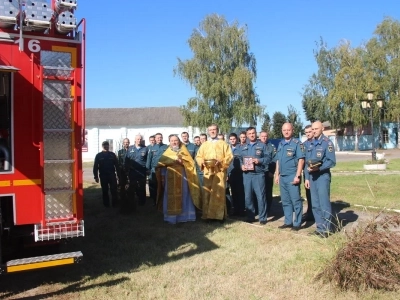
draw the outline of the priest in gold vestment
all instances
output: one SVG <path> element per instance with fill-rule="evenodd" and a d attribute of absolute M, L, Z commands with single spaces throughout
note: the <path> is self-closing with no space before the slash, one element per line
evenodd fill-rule
<path fill-rule="evenodd" d="M 195 221 L 196 217 L 196 213 L 195 206 L 201 210 L 201 190 L 196 172 L 195 163 L 185 145 L 180 142 L 178 136 L 174 135 L 169 136 L 170 145 L 160 158 L 158 164 L 156 171 L 158 186 L 158 197 L 157 201 L 159 209 L 163 211 L 164 215 L 164 221 L 173 224 L 180 222 Z"/>
<path fill-rule="evenodd" d="M 218 126 L 212 123 L 208 128 L 210 139 L 202 144 L 199 149 L 196 156 L 196 161 L 203 171 L 204 172 L 202 192 L 202 219 L 209 219 L 224 220 L 227 214 L 226 207 L 226 192 L 227 170 L 233 157 L 233 155 L 229 145 L 224 141 L 218 139 Z"/>

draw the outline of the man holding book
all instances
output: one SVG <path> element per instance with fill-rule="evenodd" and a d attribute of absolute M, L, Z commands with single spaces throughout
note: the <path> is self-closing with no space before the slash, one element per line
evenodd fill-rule
<path fill-rule="evenodd" d="M 331 218 L 332 212 L 330 200 L 330 188 L 331 176 L 330 169 L 336 165 L 336 160 L 334 147 L 332 142 L 327 137 L 322 134 L 323 130 L 323 124 L 319 121 L 317 121 L 312 124 L 312 129 L 314 133 L 314 139 L 306 153 L 306 161 L 307 167 L 304 169 L 305 173 L 305 184 L 306 188 L 310 188 L 311 193 L 312 209 L 316 223 L 316 230 L 313 234 L 322 237 L 328 237 L 331 229 Z"/>

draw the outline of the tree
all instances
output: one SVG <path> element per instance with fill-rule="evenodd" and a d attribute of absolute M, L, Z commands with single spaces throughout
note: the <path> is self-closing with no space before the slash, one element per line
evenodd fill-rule
<path fill-rule="evenodd" d="M 314 53 L 314 56 L 318 66 L 318 71 L 310 76 L 309 82 L 305 86 L 303 89 L 303 95 L 302 106 L 307 119 L 312 122 L 317 120 L 324 121 L 329 120 L 334 125 L 336 125 L 336 120 L 337 116 L 336 111 L 331 112 L 327 97 L 329 93 L 334 87 L 334 80 L 339 68 L 339 63 L 335 54 L 336 54 L 334 50 L 328 48 L 327 44 L 321 38 Z"/>
<path fill-rule="evenodd" d="M 293 136 L 295 137 L 299 137 L 299 133 L 300 135 L 302 133 L 303 125 L 299 116 L 299 114 L 297 110 L 291 105 L 289 105 L 288 108 L 288 114 L 286 118 L 287 120 L 287 122 L 291 123 L 293 127 Z"/>
<path fill-rule="evenodd" d="M 262 132 L 263 131 L 267 131 L 266 132 L 270 133 L 272 126 L 271 118 L 270 117 L 268 113 L 266 113 L 265 112 L 263 120 L 264 119 L 262 126 L 261 127 Z"/>
<path fill-rule="evenodd" d="M 398 121 L 397 128 L 400 128 L 400 50 L 400 22 L 390 18 L 385 18 L 377 27 L 374 33 L 375 36 L 369 40 L 366 46 L 368 55 L 366 56 L 369 68 L 375 71 L 373 80 L 377 85 L 375 90 L 377 95 L 385 98 L 385 106 L 388 118 Z M 400 148 L 400 135 L 398 135 L 397 147 Z"/>
<path fill-rule="evenodd" d="M 371 74 L 366 67 L 365 62 L 365 58 L 366 52 L 364 47 L 352 48 L 350 42 L 346 41 L 341 41 L 338 46 L 330 49 L 321 41 L 319 48 L 315 53 L 316 60 L 318 65 L 318 72 L 310 77 L 309 84 L 305 86 L 303 96 L 303 105 L 307 118 L 311 121 L 319 120 L 324 121 L 329 120 L 334 128 L 344 128 L 350 123 L 357 129 L 366 123 L 367 119 L 361 110 L 360 101 L 365 95 L 365 91 L 371 88 Z M 358 146 L 358 139 L 356 139 L 356 149 Z M 360 132 L 356 129 L 356 133 Z"/>
<path fill-rule="evenodd" d="M 320 91 L 319 86 L 319 82 L 317 77 L 314 73 L 309 80 L 309 83 L 302 89 L 304 90 L 302 103 L 302 107 L 306 117 L 310 122 L 314 122 L 318 120 L 330 120 L 327 114 L 328 110 L 326 99 L 324 94 Z"/>
<path fill-rule="evenodd" d="M 187 60 L 178 59 L 178 63 L 173 72 L 188 82 L 190 86 L 196 90 L 196 96 L 189 99 L 186 105 L 182 106 L 181 110 L 186 124 L 199 127 L 203 129 L 212 123 L 217 123 L 223 132 L 227 132 L 233 127 L 239 127 L 243 124 L 256 125 L 257 119 L 263 115 L 263 108 L 255 91 L 254 84 L 256 77 L 256 60 L 253 54 L 249 51 L 250 47 L 247 37 L 247 26 L 240 27 L 236 21 L 229 25 L 223 16 L 213 14 L 206 17 L 200 24 L 198 29 L 194 29 L 188 43 L 194 58 Z"/>
<path fill-rule="evenodd" d="M 281 112 L 276 112 L 273 114 L 272 121 L 272 130 L 270 136 L 270 138 L 282 138 L 282 128 L 283 124 L 287 122 L 286 116 Z"/>

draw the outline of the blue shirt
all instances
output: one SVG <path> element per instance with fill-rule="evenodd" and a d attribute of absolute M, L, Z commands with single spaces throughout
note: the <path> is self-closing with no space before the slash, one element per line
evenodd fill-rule
<path fill-rule="evenodd" d="M 315 139 L 311 141 L 307 144 L 306 153 L 306 159 L 305 176 L 306 180 L 310 178 L 310 174 L 318 174 L 322 172 L 327 172 L 336 165 L 336 160 L 334 147 L 332 142 L 325 135 L 321 135 L 319 139 Z M 307 172 L 307 160 L 319 160 L 323 163 L 319 168 L 319 170 L 311 173 Z"/>
<path fill-rule="evenodd" d="M 188 151 L 193 159 L 195 158 L 196 150 L 197 146 L 195 144 L 188 142 L 190 143 L 186 144 L 185 145 Z"/>
<path fill-rule="evenodd" d="M 276 163 L 274 160 L 276 153 L 277 152 L 275 147 L 272 143 L 267 141 L 266 145 L 268 154 L 270 155 L 270 162 L 267 166 L 265 170 L 265 172 L 269 172 L 274 173 L 276 168 Z"/>
<path fill-rule="evenodd" d="M 288 175 L 292 176 L 296 174 L 297 170 L 298 162 L 299 159 L 303 159 L 305 157 L 304 150 L 304 146 L 298 139 L 292 138 L 288 141 L 284 139 L 279 143 L 276 155 L 275 156 L 274 161 L 279 161 L 279 174 L 283 176 L 287 176 Z"/>
<path fill-rule="evenodd" d="M 230 164 L 227 171 L 228 177 L 232 176 L 230 175 L 235 175 L 240 174 L 242 173 L 241 162 L 241 149 L 239 144 L 237 144 L 234 148 L 231 144 L 230 147 L 233 155 L 233 159 Z"/>
<path fill-rule="evenodd" d="M 252 143 L 250 143 L 250 142 L 245 145 L 241 146 L 241 155 L 240 160 L 241 158 L 241 162 L 243 165 L 243 159 L 245 156 L 249 156 L 255 158 L 257 158 L 259 163 L 254 165 L 254 170 L 249 171 L 245 171 L 244 174 L 257 173 L 264 173 L 266 168 L 268 167 L 268 165 L 271 161 L 271 157 L 268 152 L 267 148 L 265 144 L 259 141 Z"/>
<path fill-rule="evenodd" d="M 146 168 L 154 172 L 155 168 L 156 167 L 161 156 L 165 151 L 168 147 L 166 144 L 155 144 L 155 145 L 148 147 L 148 154 L 146 164 Z"/>
<path fill-rule="evenodd" d="M 146 164 L 148 153 L 148 148 L 145 146 L 141 146 L 137 147 L 134 145 L 135 146 L 130 146 L 126 155 L 125 161 L 126 169 L 129 170 L 133 170 L 135 174 L 144 177 L 146 176 Z"/>

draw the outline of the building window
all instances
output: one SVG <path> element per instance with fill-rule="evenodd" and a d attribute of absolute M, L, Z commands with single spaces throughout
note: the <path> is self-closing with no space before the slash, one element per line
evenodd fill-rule
<path fill-rule="evenodd" d="M 113 139 L 106 139 L 106 140 L 109 144 L 109 150 L 110 152 L 114 152 L 113 147 Z"/>
<path fill-rule="evenodd" d="M 382 132 L 382 140 L 383 144 L 385 144 L 389 143 L 389 136 L 388 131 L 387 129 L 383 129 Z"/>

